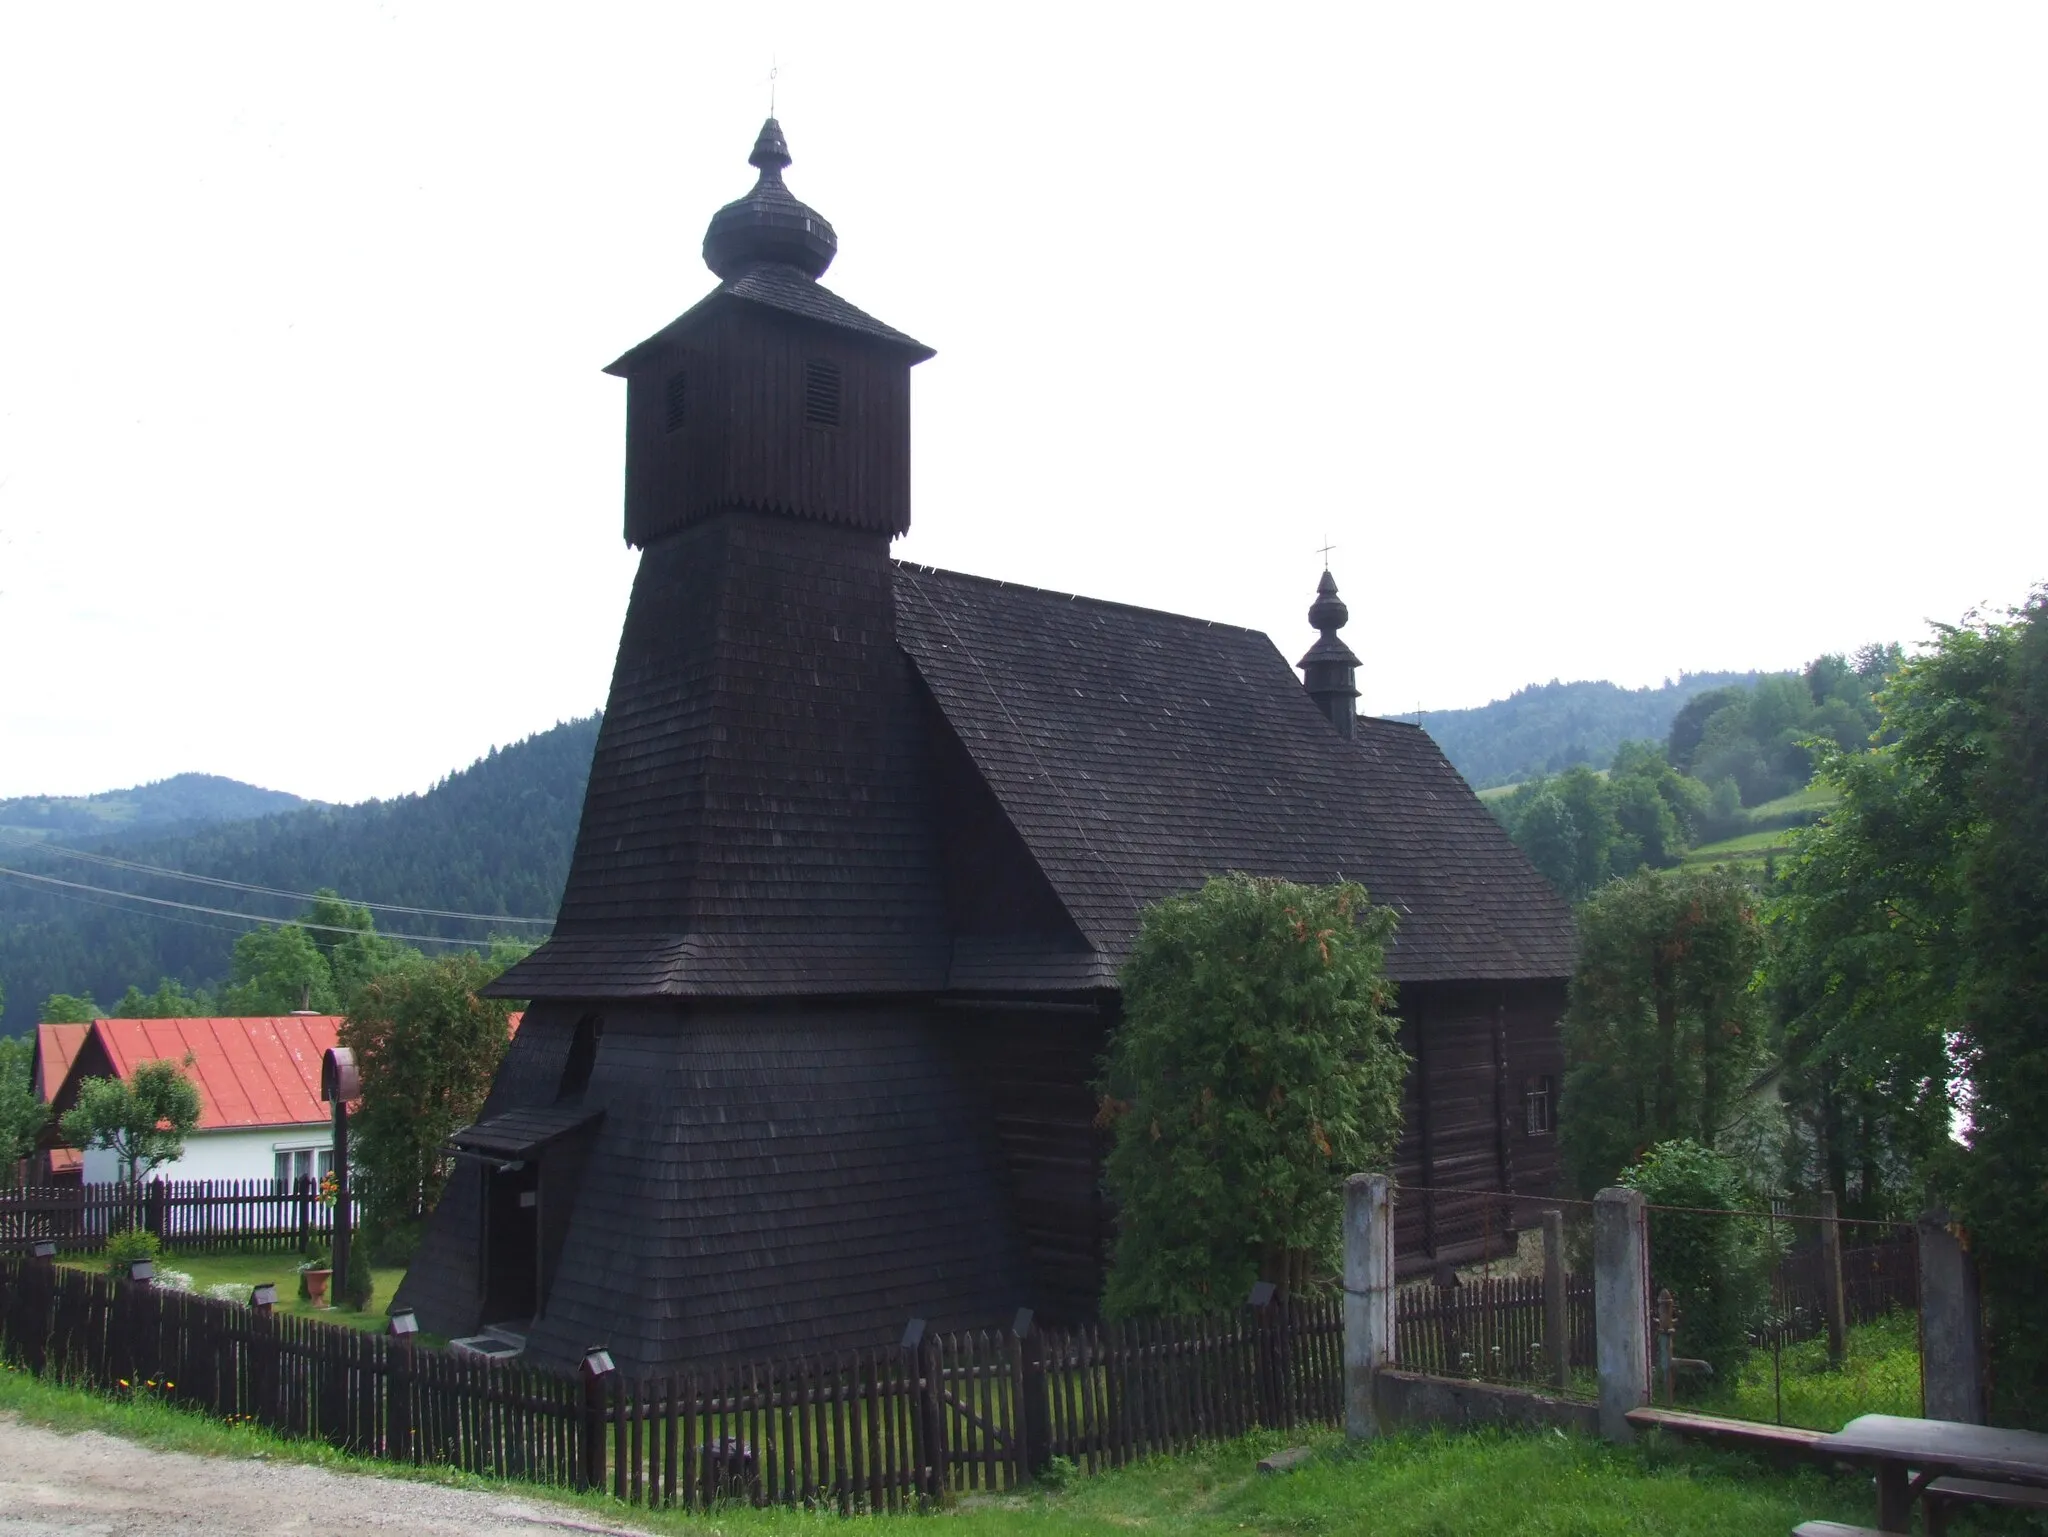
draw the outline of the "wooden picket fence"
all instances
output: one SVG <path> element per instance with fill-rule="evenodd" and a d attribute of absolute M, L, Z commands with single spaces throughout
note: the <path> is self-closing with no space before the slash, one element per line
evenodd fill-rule
<path fill-rule="evenodd" d="M 1902 1228 L 1876 1242 L 1844 1247 L 1840 1253 L 1848 1324 L 1869 1323 L 1897 1310 L 1914 1311 L 1919 1307 L 1917 1242 L 1910 1228 Z M 1787 1345 L 1825 1333 L 1822 1256 L 1817 1242 L 1810 1242 L 1781 1255 L 1772 1273 L 1770 1315 L 1752 1334 L 1758 1346 Z"/>
<path fill-rule="evenodd" d="M 1544 1280 L 1539 1274 L 1476 1278 L 1450 1287 L 1427 1283 L 1401 1287 L 1396 1296 L 1396 1362 L 1403 1370 L 1507 1383 L 1543 1382 L 1549 1379 L 1551 1342 L 1546 1339 Z M 1595 1332 L 1592 1277 L 1568 1272 L 1564 1276 L 1567 1323 L 1567 1368 L 1595 1364 Z"/>
<path fill-rule="evenodd" d="M 154 1232 L 164 1246 L 193 1250 L 256 1249 L 306 1249 L 314 1239 L 325 1241 L 332 1232 L 334 1210 L 319 1199 L 317 1184 L 305 1179 L 288 1188 L 269 1180 L 242 1181 L 151 1181 L 139 1187 L 107 1184 L 0 1188 L 0 1250 L 23 1249 L 42 1239 L 56 1242 L 65 1251 L 92 1251 L 102 1247 L 111 1233 L 138 1227 Z M 360 1223 L 360 1195 L 353 1205 Z"/>
<path fill-rule="evenodd" d="M 1341 1310 L 1335 1303 L 1279 1304 L 1226 1317 L 1012 1333 L 928 1334 L 913 1350 L 871 1350 L 705 1370 L 634 1382 L 615 1372 L 588 1381 L 409 1345 L 404 1342 L 0 1254 L 0 1357 L 31 1372 L 100 1389 L 146 1393 L 225 1419 L 244 1419 L 376 1457 L 610 1492 L 630 1502 L 701 1508 L 724 1498 L 854 1512 L 918 1508 L 954 1491 L 1013 1489 L 1058 1455 L 1091 1472 L 1254 1429 L 1338 1423 L 1342 1415 Z"/>

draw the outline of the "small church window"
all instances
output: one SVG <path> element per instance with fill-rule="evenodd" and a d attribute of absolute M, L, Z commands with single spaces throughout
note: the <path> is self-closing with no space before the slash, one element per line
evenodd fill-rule
<path fill-rule="evenodd" d="M 602 1019 L 595 1015 L 585 1015 L 578 1021 L 563 1070 L 557 1097 L 560 1101 L 580 1098 L 587 1088 L 594 1066 L 598 1045 L 603 1033 Z"/>
<path fill-rule="evenodd" d="M 805 365 L 805 419 L 808 424 L 832 427 L 839 426 L 841 421 L 842 377 L 838 365 L 826 359 L 809 359 Z"/>
<path fill-rule="evenodd" d="M 665 383 L 664 431 L 672 432 L 682 425 L 686 418 L 688 392 L 686 372 L 679 370 L 669 375 Z"/>
<path fill-rule="evenodd" d="M 1525 1126 L 1529 1136 L 1549 1135 L 1554 1129 L 1554 1092 L 1553 1081 L 1549 1076 L 1526 1079 L 1525 1097 L 1526 1115 Z"/>

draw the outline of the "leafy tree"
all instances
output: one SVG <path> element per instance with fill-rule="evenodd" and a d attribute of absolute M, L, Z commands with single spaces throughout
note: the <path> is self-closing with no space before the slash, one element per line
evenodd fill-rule
<path fill-rule="evenodd" d="M 1754 1219 L 1731 1214 L 1750 1204 L 1751 1195 L 1734 1161 L 1693 1141 L 1684 1139 L 1656 1144 L 1618 1177 L 1621 1184 L 1639 1191 L 1653 1207 L 1691 1208 L 1687 1210 L 1651 1210 L 1649 1224 L 1652 1290 L 1670 1289 L 1679 1311 L 1679 1343 L 1686 1354 L 1708 1361 L 1718 1384 L 1733 1380 L 1748 1352 L 1748 1331 L 1757 1320 L 1768 1297 L 1769 1248 Z"/>
<path fill-rule="evenodd" d="M 60 1118 L 63 1134 L 74 1147 L 108 1149 L 117 1155 L 122 1183 L 136 1185 L 158 1166 L 181 1158 L 185 1139 L 198 1125 L 202 1109 L 198 1089 L 176 1063 L 167 1060 L 139 1063 L 128 1082 L 115 1077 L 85 1079 L 81 1085 L 76 1104 Z"/>
<path fill-rule="evenodd" d="M 1561 891 L 1570 894 L 1576 892 L 1581 864 L 1581 841 L 1576 821 L 1563 798 L 1545 786 L 1523 788 L 1506 809 L 1508 831 L 1535 868 Z"/>
<path fill-rule="evenodd" d="M 478 996 L 503 968 L 474 953 L 462 952 L 398 967 L 370 978 L 359 989 L 340 1033 L 340 1043 L 354 1050 L 364 1093 L 352 1123 L 352 1157 L 365 1182 L 371 1224 L 383 1228 L 425 1215 L 438 1199 L 449 1172 L 444 1147 L 451 1133 L 475 1120 L 508 1044 L 508 1015 L 517 1005 Z"/>
<path fill-rule="evenodd" d="M 11 1178 L 14 1165 L 30 1156 L 49 1115 L 48 1108 L 35 1092 L 32 1075 L 33 1047 L 28 1038 L 0 1038 L 0 1183 Z"/>
<path fill-rule="evenodd" d="M 78 996 L 58 993 L 50 995 L 45 1000 L 40 1017 L 43 1022 L 58 1023 L 90 1023 L 101 1016 L 96 1002 L 89 996 Z"/>
<path fill-rule="evenodd" d="M 1999 718 L 1997 695 L 2007 672 L 2013 634 L 2005 625 L 1943 627 L 1931 651 L 1903 665 L 1881 697 L 1885 747 L 1858 753 L 1823 750 L 1817 773 L 1841 798 L 1824 820 L 1803 835 L 1781 872 L 1770 916 L 1774 944 L 1768 978 L 1783 1029 L 1787 1101 L 1795 1115 L 1805 1179 L 1835 1190 L 1848 1208 L 1874 1216 L 1895 1214 L 1917 1201 L 1927 1171 L 1948 1146 L 1957 1079 L 1949 1043 L 1963 1023 L 1955 1004 L 1968 962 L 1961 936 L 1967 902 L 1964 857 L 1985 837 L 1980 788 Z"/>
<path fill-rule="evenodd" d="M 1710 690 L 1696 695 L 1684 704 L 1673 719 L 1667 742 L 1668 761 L 1681 770 L 1691 770 L 1695 757 L 1705 738 L 1708 721 L 1728 707 L 1739 705 L 1746 695 L 1746 690 L 1738 685 Z"/>
<path fill-rule="evenodd" d="M 1658 1143 L 1688 1138 L 1711 1150 L 1733 1140 L 1755 1154 L 1753 1083 L 1770 1059 L 1766 1034 L 1751 982 L 1764 948 L 1756 895 L 1740 877 L 1719 869 L 1685 869 L 1668 873 L 1647 872 L 1608 884 L 1582 906 L 1579 919 L 1580 950 L 1563 1027 L 1567 1066 L 1560 1116 L 1560 1151 L 1569 1181 L 1584 1195 L 1601 1187 Z"/>
<path fill-rule="evenodd" d="M 1652 742 L 1623 742 L 1605 777 L 1579 766 L 1555 777 L 1535 779 L 1493 806 L 1497 817 L 1538 870 L 1571 899 L 1582 899 L 1608 880 L 1646 867 L 1663 868 L 1677 864 L 1705 821 L 1709 796 L 1703 787 L 1675 771 Z"/>
<path fill-rule="evenodd" d="M 1192 1312 L 1235 1303 L 1259 1277 L 1291 1291 L 1327 1274 L 1336 1261 L 1344 1177 L 1387 1164 L 1398 1136 L 1405 1067 L 1383 955 L 1395 918 L 1354 883 L 1318 888 L 1233 874 L 1147 908 L 1123 976 L 1124 1017 L 1111 1041 L 1103 1084 L 1105 1117 L 1115 1130 L 1105 1178 L 1118 1209 L 1119 1231 L 1104 1304 L 1111 1316 Z"/>
<path fill-rule="evenodd" d="M 221 1004 L 232 1017 L 255 1017 L 287 1014 L 304 1008 L 328 1015 L 339 1011 L 340 997 L 329 960 L 307 930 L 294 923 L 250 931 L 235 941 L 230 982 L 222 989 Z"/>
<path fill-rule="evenodd" d="M 188 992 L 175 978 L 164 977 L 153 993 L 145 994 L 132 984 L 106 1018 L 152 1019 L 210 1017 L 213 1010 L 213 1002 L 203 990 L 197 993 Z"/>
<path fill-rule="evenodd" d="M 2038 592 L 2022 610 L 1938 628 L 1932 647 L 1912 659 L 1859 658 L 1857 674 L 1889 677 L 1873 694 L 1881 717 L 1872 751 L 1823 751 L 1820 772 L 1842 795 L 1836 810 L 1803 838 L 1780 883 L 1770 981 L 1785 1024 L 1787 1091 L 1812 1175 L 1876 1214 L 1914 1209 L 1925 1198 L 1949 1203 L 1965 1225 L 1982 1276 L 1999 1412 L 2017 1421 L 2048 1425 L 2048 1348 L 2038 1327 L 2038 1279 L 2048 1265 L 2048 1197 L 2039 1172 L 2048 1165 L 2048 955 L 2048 885 L 2048 593 Z"/>
<path fill-rule="evenodd" d="M 1993 696 L 1997 719 L 1987 742 L 1978 795 L 1983 831 L 1960 858 L 1964 905 L 1956 938 L 1964 956 L 1957 1040 L 1968 1074 L 1969 1148 L 1947 1180 L 1970 1233 L 1989 1315 L 1994 1391 L 2004 1414 L 2033 1423 L 2048 1423 L 2048 1341 L 2040 1327 L 2039 1288 L 2048 1267 L 2048 995 L 2048 589 L 2036 594 L 2009 631 L 2006 672 Z"/>
<path fill-rule="evenodd" d="M 356 991 L 374 976 L 420 958 L 420 953 L 377 934 L 369 908 L 345 902 L 332 889 L 320 889 L 303 918 L 308 936 L 327 963 L 334 991 L 344 1009 Z"/>

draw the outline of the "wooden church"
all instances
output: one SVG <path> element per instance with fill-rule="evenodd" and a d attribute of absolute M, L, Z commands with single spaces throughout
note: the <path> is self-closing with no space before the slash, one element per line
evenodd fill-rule
<path fill-rule="evenodd" d="M 910 370 L 933 352 L 818 284 L 837 249 L 831 224 L 786 190 L 787 144 L 770 119 L 750 155 L 759 183 L 712 218 L 703 247 L 718 287 L 609 368 L 627 381 L 626 540 L 642 551 L 554 937 L 498 984 L 531 1004 L 478 1122 L 455 1137 L 456 1171 L 397 1299 L 448 1337 L 492 1327 L 539 1362 L 567 1364 L 599 1340 L 627 1370 L 891 1341 L 914 1315 L 941 1327 L 993 1324 L 1028 1306 L 1049 1322 L 1093 1314 L 1110 1234 L 1091 1081 L 1119 1013 L 1118 972 L 1145 904 L 1231 870 L 1320 882 L 1353 877 L 1400 915 L 1390 961 L 1413 1067 L 1398 1174 L 1407 1187 L 1545 1193 L 1555 1173 L 1551 1114 L 1573 937 L 1569 912 L 1417 726 L 1355 716 L 1355 658 L 1337 635 L 1348 615 L 1325 572 L 1303 681 L 1257 631 L 891 561 L 890 542 L 910 526 Z M 1460 1263 L 1506 1241 L 1502 1203 L 1415 1193 L 1402 1202 L 1400 1248 L 1409 1264 Z"/>

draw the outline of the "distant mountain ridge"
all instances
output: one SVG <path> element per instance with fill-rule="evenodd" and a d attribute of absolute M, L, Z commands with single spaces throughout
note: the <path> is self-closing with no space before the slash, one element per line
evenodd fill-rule
<path fill-rule="evenodd" d="M 599 723 L 593 714 L 497 750 L 419 794 L 349 806 L 326 806 L 215 776 L 193 774 L 92 797 L 27 797 L 0 803 L 0 863 L 67 881 L 278 919 L 297 914 L 299 903 L 67 858 L 68 848 L 230 881 L 294 891 L 331 887 L 351 899 L 468 912 L 552 919 L 566 880 Z M 133 983 L 147 990 L 168 975 L 191 987 L 214 987 L 226 976 L 234 938 L 248 926 L 212 913 L 127 904 L 102 892 L 41 887 L 0 875 L 0 983 L 7 997 L 0 1033 L 20 1034 L 49 994 L 89 992 L 105 1007 Z M 1682 704 L 1707 689 L 1755 682 L 1769 673 L 1691 673 L 1657 688 L 1625 689 L 1608 682 L 1544 683 L 1475 709 L 1424 713 L 1423 724 L 1475 789 L 1508 784 L 1582 763 L 1605 768 L 1623 740 L 1664 740 Z M 401 914 L 378 915 L 384 931 L 483 938 L 489 925 Z M 521 924 L 509 930 L 533 937 L 545 930 Z"/>
<path fill-rule="evenodd" d="M 1579 764 L 1605 769 L 1622 742 L 1632 740 L 1664 741 L 1679 710 L 1693 696 L 1711 689 L 1734 685 L 1753 687 L 1761 677 L 1790 675 L 1751 671 L 1687 673 L 1656 688 L 1627 689 L 1607 681 L 1552 682 L 1525 687 L 1503 700 L 1464 710 L 1422 712 L 1422 723 L 1451 762 L 1477 790 L 1516 783 L 1541 774 L 1556 773 Z"/>
<path fill-rule="evenodd" d="M 82 836 L 45 838 L 34 847 L 0 837 L 0 864 L 74 883 L 272 918 L 295 917 L 302 903 L 172 879 L 65 856 L 67 848 L 218 879 L 291 891 L 331 887 L 351 899 L 454 911 L 552 919 L 566 878 L 600 718 L 593 714 L 498 749 L 419 794 L 341 807 L 304 804 L 278 814 L 172 830 L 142 826 Z M 214 987 L 227 975 L 234 939 L 250 926 L 216 914 L 131 905 L 99 892 L 47 887 L 0 876 L 0 983 L 7 995 L 0 1033 L 17 1035 L 30 1026 L 43 999 L 53 993 L 89 993 L 105 1007 L 132 984 L 148 989 L 167 975 L 190 987 Z M 404 914 L 378 914 L 378 927 L 388 932 L 486 938 L 491 925 Z M 501 931 L 539 938 L 545 928 L 508 924 Z"/>
<path fill-rule="evenodd" d="M 250 819 L 318 804 L 286 792 L 267 789 L 213 774 L 186 773 L 142 785 L 81 796 L 39 795 L 0 800 L 0 827 L 41 837 L 78 838 L 144 828 L 156 828 Z"/>

